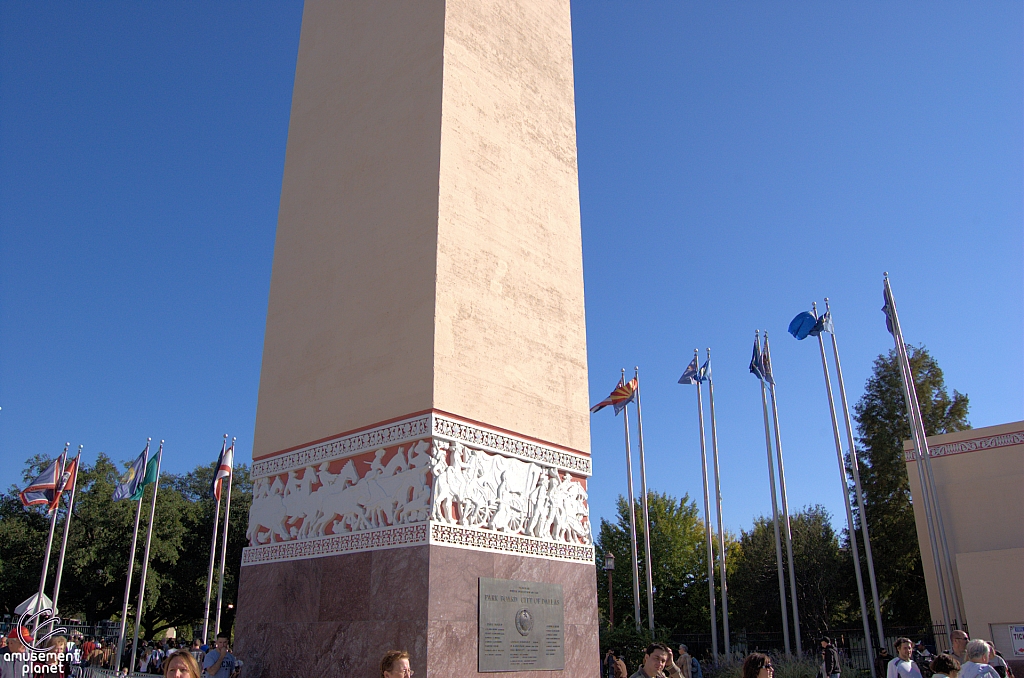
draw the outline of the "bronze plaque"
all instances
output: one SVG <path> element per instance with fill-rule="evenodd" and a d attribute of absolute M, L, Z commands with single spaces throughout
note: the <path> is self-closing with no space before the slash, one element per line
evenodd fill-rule
<path fill-rule="evenodd" d="M 562 586 L 558 584 L 479 578 L 478 648 L 478 672 L 508 672 L 538 670 L 564 670 L 564 616 Z"/>

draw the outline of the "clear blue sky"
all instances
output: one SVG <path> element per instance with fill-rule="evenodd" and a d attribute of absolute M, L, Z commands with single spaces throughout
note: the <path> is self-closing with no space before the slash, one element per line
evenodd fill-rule
<path fill-rule="evenodd" d="M 754 328 L 771 330 L 791 506 L 822 503 L 842 522 L 838 474 L 816 344 L 792 340 L 784 331 L 791 317 L 825 295 L 831 297 L 851 402 L 859 397 L 875 356 L 891 347 L 881 312 L 881 273 L 890 271 L 908 341 L 927 345 L 944 369 L 948 386 L 969 394 L 975 427 L 1024 419 L 1024 249 L 1022 217 L 1024 11 L 1020 3 L 637 3 L 577 2 L 572 9 L 591 396 L 596 402 L 614 386 L 620 367 L 642 368 L 650 488 L 699 498 L 701 485 L 694 388 L 675 385 L 695 346 L 713 348 L 726 527 L 735 532 L 769 509 L 759 388 L 746 370 Z M 169 440 L 165 468 L 176 473 L 213 460 L 225 431 L 239 437 L 239 458 L 248 459 L 252 438 L 271 262 L 302 3 L 57 3 L 0 1 L 0 487 L 20 481 L 23 459 L 35 453 L 57 454 L 66 440 L 125 461 L 139 452 L 147 436 Z M 593 520 L 608 516 L 625 485 L 621 422 L 606 411 L 593 418 Z"/>

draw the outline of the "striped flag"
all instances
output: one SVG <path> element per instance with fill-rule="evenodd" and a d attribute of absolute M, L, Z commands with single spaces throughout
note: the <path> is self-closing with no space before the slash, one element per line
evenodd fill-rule
<path fill-rule="evenodd" d="M 221 497 L 221 491 L 223 480 L 231 476 L 233 467 L 233 461 L 234 443 L 230 447 L 226 447 L 226 440 L 219 458 L 217 467 L 214 474 L 214 478 L 211 487 L 211 496 L 215 501 L 219 502 Z"/>
<path fill-rule="evenodd" d="M 65 468 L 63 472 L 53 499 L 50 505 L 50 510 L 56 507 L 63 492 L 70 491 L 75 487 L 79 462 L 79 458 L 77 455 Z"/>
<path fill-rule="evenodd" d="M 46 505 L 50 511 L 56 503 L 56 499 L 60 496 L 57 488 L 62 477 L 61 462 L 63 455 L 56 459 L 36 478 L 23 490 L 18 494 L 24 507 Z"/>
<path fill-rule="evenodd" d="M 624 382 L 624 378 L 620 378 L 617 386 L 606 399 L 598 403 L 591 408 L 591 413 L 596 413 L 605 407 L 610 405 L 614 407 L 616 416 L 625 408 L 628 403 L 634 400 L 636 390 L 638 386 L 637 379 L 633 379 L 628 382 Z"/>

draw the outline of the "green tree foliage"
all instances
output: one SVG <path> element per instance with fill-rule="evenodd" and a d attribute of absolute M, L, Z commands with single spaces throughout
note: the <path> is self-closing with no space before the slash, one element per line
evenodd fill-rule
<path fill-rule="evenodd" d="M 802 635 L 808 638 L 848 622 L 850 611 L 850 582 L 853 577 L 853 563 L 840 546 L 839 538 L 832 527 L 829 513 L 822 506 L 813 506 L 790 515 Z M 729 581 L 731 623 L 733 628 L 759 632 L 782 632 L 782 625 L 779 598 L 777 566 L 773 521 L 769 515 L 756 518 L 752 528 L 742 533 Z M 788 565 L 783 544 L 784 573 L 788 592 Z M 787 592 L 787 606 L 792 607 Z M 782 530 L 780 515 L 780 535 Z"/>
<path fill-rule="evenodd" d="M 903 441 L 911 437 L 898 361 L 894 350 L 876 359 L 864 393 L 854 409 L 858 429 L 860 473 L 883 614 L 887 623 L 899 625 L 929 624 L 928 604 L 903 449 Z M 908 346 L 911 367 L 927 436 L 969 429 L 967 417 L 969 407 L 968 396 L 954 390 L 951 397 L 947 392 L 942 371 L 935 360 L 924 347 Z"/>
<path fill-rule="evenodd" d="M 700 520 L 696 502 L 685 495 L 678 500 L 666 494 L 649 492 L 648 503 L 651 525 L 652 578 L 654 586 L 654 610 L 657 625 L 675 632 L 690 632 L 709 628 L 709 606 L 704 523 Z M 596 546 L 600 574 L 605 552 L 610 552 L 617 558 L 613 579 L 613 591 L 616 626 L 634 626 L 632 567 L 628 505 L 621 495 L 617 503 L 617 521 L 613 523 L 602 519 Z M 642 527 L 643 523 L 642 509 L 638 502 L 636 507 L 641 595 L 641 624 L 646 627 L 647 619 L 645 558 Z M 607 577 L 602 577 L 598 586 L 600 611 L 604 619 L 608 618 Z M 730 537 L 726 548 L 735 549 Z"/>
<path fill-rule="evenodd" d="M 129 610 L 130 617 L 134 619 L 153 486 L 147 487 L 141 502 L 126 501 L 114 502 L 110 500 L 121 473 L 107 456 L 101 453 L 93 465 L 83 465 L 80 472 L 59 600 L 62 616 L 83 617 L 91 622 L 120 617 L 131 539 L 137 508 L 142 507 Z M 143 615 L 144 635 L 152 636 L 169 627 L 193 626 L 202 619 L 215 503 L 208 497 L 214 463 L 181 476 L 162 473 L 157 498 Z M 8 612 L 37 590 L 49 523 L 42 510 L 22 508 L 16 487 L 0 495 L 0 572 L 0 611 Z M 224 592 L 225 605 L 234 602 L 252 490 L 247 467 L 240 465 L 235 468 Z M 51 594 L 66 511 L 66 502 L 62 502 L 47 581 L 47 594 Z M 34 458 L 27 461 L 26 478 L 32 478 L 49 460 Z M 227 610 L 221 627 L 230 628 L 234 612 Z"/>

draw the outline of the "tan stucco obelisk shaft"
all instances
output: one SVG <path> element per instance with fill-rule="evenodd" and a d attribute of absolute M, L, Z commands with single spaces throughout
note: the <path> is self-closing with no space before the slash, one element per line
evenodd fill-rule
<path fill-rule="evenodd" d="M 317 0 L 306 3 L 298 59 L 274 259 L 254 445 L 255 459 L 372 424 L 433 408 L 564 447 L 589 452 L 585 334 L 569 4 L 566 0 L 495 1 L 427 0 L 340 3 Z"/>

